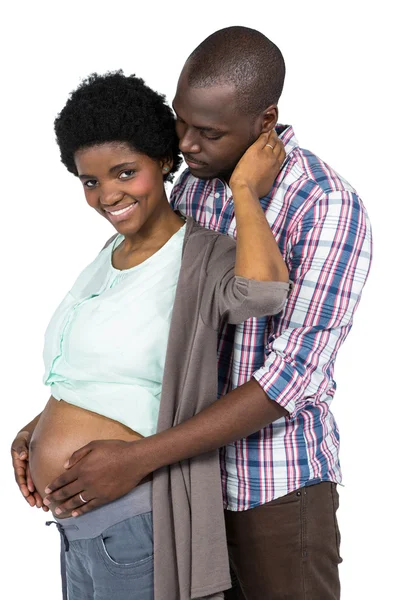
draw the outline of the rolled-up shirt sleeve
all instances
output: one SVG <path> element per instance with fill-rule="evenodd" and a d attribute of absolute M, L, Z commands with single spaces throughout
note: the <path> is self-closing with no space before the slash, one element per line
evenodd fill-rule
<path fill-rule="evenodd" d="M 204 322 L 214 329 L 218 330 L 223 322 L 228 322 L 234 324 L 240 323 L 251 317 L 259 317 L 267 315 L 275 315 L 283 309 L 291 288 L 291 282 L 260 281 L 234 275 L 235 263 L 236 245 L 234 241 L 227 236 L 219 235 L 216 239 L 207 266 L 207 276 L 202 302 L 201 314 Z"/>
<path fill-rule="evenodd" d="M 348 191 L 327 193 L 303 215 L 291 234 L 288 255 L 290 277 L 294 284 L 284 312 L 275 331 L 269 337 L 265 352 L 265 364 L 253 374 L 254 379 L 258 382 L 270 399 L 274 400 L 289 412 L 289 417 L 295 417 L 307 402 L 317 403 L 331 397 L 334 392 L 333 365 L 338 350 L 351 328 L 354 314 L 370 269 L 372 245 L 371 227 L 365 210 L 356 194 Z"/>

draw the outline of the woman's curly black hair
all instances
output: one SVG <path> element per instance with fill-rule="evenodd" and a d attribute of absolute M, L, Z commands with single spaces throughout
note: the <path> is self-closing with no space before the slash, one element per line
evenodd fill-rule
<path fill-rule="evenodd" d="M 155 159 L 173 159 L 173 164 L 169 173 L 163 178 L 172 182 L 172 174 L 178 170 L 182 160 L 180 156 L 173 112 L 166 102 L 165 97 L 148 87 L 142 79 L 133 75 L 125 76 L 122 70 L 101 75 L 94 73 L 87 77 L 70 96 L 65 106 L 55 120 L 54 127 L 62 161 L 69 171 L 78 175 L 73 154 L 79 149 L 109 142 L 125 142 L 134 150 Z"/>

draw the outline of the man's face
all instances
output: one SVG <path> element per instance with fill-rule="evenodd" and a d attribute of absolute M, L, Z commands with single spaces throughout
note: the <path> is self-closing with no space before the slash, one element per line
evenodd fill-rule
<path fill-rule="evenodd" d="M 179 80 L 173 106 L 177 119 L 176 128 L 180 141 L 180 149 L 191 172 L 194 176 L 204 179 L 218 177 L 228 181 L 238 161 L 250 145 L 256 140 L 262 129 L 262 118 L 241 114 L 237 107 L 235 87 L 228 85 L 219 85 L 201 88 L 189 86 L 184 70 Z"/>

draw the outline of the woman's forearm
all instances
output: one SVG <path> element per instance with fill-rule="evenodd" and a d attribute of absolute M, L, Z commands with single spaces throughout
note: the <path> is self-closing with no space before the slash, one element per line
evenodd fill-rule
<path fill-rule="evenodd" d="M 234 186 L 232 191 L 234 200 L 237 232 L 237 247 L 236 252 L 235 275 L 261 281 L 288 281 L 288 271 L 256 193 L 245 184 L 239 184 Z"/>
<path fill-rule="evenodd" d="M 283 144 L 274 130 L 268 133 L 262 133 L 259 137 L 248 149 L 238 163 L 230 179 L 229 183 L 232 191 L 235 211 L 237 236 L 237 242 L 235 274 L 250 279 L 261 281 L 288 281 L 288 271 L 259 200 L 270 191 L 284 161 L 285 155 Z"/>

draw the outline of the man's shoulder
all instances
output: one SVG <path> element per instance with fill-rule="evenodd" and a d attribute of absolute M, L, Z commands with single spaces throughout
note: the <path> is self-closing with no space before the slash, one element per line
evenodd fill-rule
<path fill-rule="evenodd" d="M 297 145 L 287 157 L 287 166 L 277 186 L 273 191 L 271 207 L 276 211 L 282 210 L 286 212 L 290 229 L 310 214 L 313 221 L 321 211 L 329 210 L 333 213 L 340 213 L 345 206 L 353 209 L 345 211 L 348 219 L 358 219 L 361 212 L 368 220 L 368 215 L 362 200 L 356 190 L 348 181 L 314 153 Z"/>
<path fill-rule="evenodd" d="M 276 128 L 280 138 L 284 145 L 287 156 L 282 171 L 283 175 L 279 183 L 279 187 L 284 190 L 288 190 L 291 196 L 297 192 L 301 196 L 306 197 L 308 193 L 315 198 L 332 194 L 333 193 L 343 193 L 358 194 L 349 182 L 316 154 L 300 146 L 297 140 L 293 127 L 289 125 L 278 124 Z"/>
<path fill-rule="evenodd" d="M 357 193 L 353 186 L 347 180 L 324 161 L 311 151 L 298 147 L 296 154 L 296 167 L 311 184 L 318 187 L 323 194 L 330 194 L 334 192 L 349 192 L 357 195 Z"/>
<path fill-rule="evenodd" d="M 284 144 L 287 155 L 282 171 L 283 175 L 280 180 L 278 187 L 282 190 L 289 191 L 291 196 L 297 194 L 306 198 L 309 194 L 316 198 L 329 195 L 333 193 L 348 193 L 357 195 L 357 192 L 349 182 L 316 154 L 300 146 L 297 140 L 292 126 L 288 125 L 278 125 L 277 130 L 281 139 Z"/>

